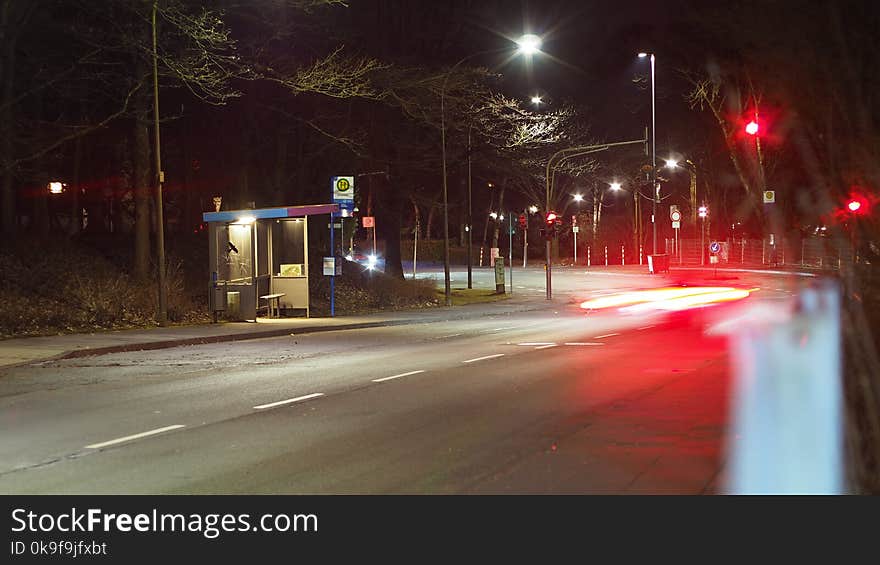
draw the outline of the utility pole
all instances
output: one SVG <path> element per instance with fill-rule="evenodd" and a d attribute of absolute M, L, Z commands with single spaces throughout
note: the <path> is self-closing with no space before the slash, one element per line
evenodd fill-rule
<path fill-rule="evenodd" d="M 160 135 L 158 85 L 157 29 L 156 20 L 158 3 L 154 0 L 152 12 L 153 72 L 154 116 L 155 144 L 155 159 L 157 192 L 156 197 L 157 228 L 159 309 L 157 317 L 158 323 L 163 326 L 167 324 L 167 298 L 166 275 L 166 265 L 164 243 L 164 223 L 162 194 L 163 190 L 164 175 L 161 164 Z"/>

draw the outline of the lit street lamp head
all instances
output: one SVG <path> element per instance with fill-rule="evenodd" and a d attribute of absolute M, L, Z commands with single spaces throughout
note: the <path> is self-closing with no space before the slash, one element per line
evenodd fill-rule
<path fill-rule="evenodd" d="M 536 96 L 531 97 L 531 102 L 536 105 L 540 105 L 542 103 L 542 99 L 541 97 L 536 95 Z"/>
<path fill-rule="evenodd" d="M 638 55 L 639 58 L 644 58 L 648 56 L 648 53 L 644 52 L 639 52 Z"/>
<path fill-rule="evenodd" d="M 516 42 L 519 47 L 519 52 L 524 55 L 529 56 L 540 52 L 542 41 L 539 36 L 532 34 L 525 34 L 516 41 Z"/>
<path fill-rule="evenodd" d="M 610 189 L 614 191 L 619 191 L 622 187 L 621 183 L 617 182 L 614 182 L 610 183 Z"/>
<path fill-rule="evenodd" d="M 580 194 L 575 194 L 574 193 L 573 198 L 575 202 L 579 202 L 583 201 L 583 196 Z"/>
<path fill-rule="evenodd" d="M 672 169 L 678 167 L 678 162 L 675 160 L 671 159 L 667 159 L 666 162 L 666 167 Z"/>

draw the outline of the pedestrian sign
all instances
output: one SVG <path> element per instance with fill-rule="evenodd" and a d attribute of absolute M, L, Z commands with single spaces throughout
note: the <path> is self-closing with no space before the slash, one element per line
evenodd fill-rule
<path fill-rule="evenodd" d="M 709 251 L 714 254 L 714 253 L 718 253 L 720 251 L 721 247 L 720 243 L 716 241 L 714 241 L 710 243 L 709 247 Z"/>

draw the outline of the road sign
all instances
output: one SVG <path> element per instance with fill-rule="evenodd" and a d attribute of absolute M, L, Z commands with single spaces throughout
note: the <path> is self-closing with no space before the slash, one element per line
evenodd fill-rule
<path fill-rule="evenodd" d="M 351 212 L 354 207 L 355 176 L 336 176 L 331 178 L 331 184 L 333 196 L 333 203 L 338 204 L 340 208 L 340 211 L 345 210 Z"/>
<path fill-rule="evenodd" d="M 680 221 L 673 221 L 672 224 L 673 229 L 679 229 L 680 227 Z"/>
<path fill-rule="evenodd" d="M 671 220 L 674 222 L 679 222 L 681 219 L 681 213 L 680 211 L 676 209 L 671 212 Z"/>
<path fill-rule="evenodd" d="M 572 228 L 572 232 L 574 233 L 578 233 L 579 231 L 579 226 L 573 226 Z"/>
<path fill-rule="evenodd" d="M 766 203 L 775 203 L 775 191 L 767 190 L 763 192 L 763 202 Z"/>
<path fill-rule="evenodd" d="M 375 227 L 375 218 L 371 216 L 366 216 L 362 217 L 362 226 L 365 228 L 371 228 Z"/>
<path fill-rule="evenodd" d="M 714 241 L 709 244 L 709 251 L 714 254 L 719 252 L 721 248 L 720 242 Z"/>

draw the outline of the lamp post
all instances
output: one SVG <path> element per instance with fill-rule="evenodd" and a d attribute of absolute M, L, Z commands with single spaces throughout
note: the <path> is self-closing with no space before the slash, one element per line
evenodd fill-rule
<path fill-rule="evenodd" d="M 474 57 L 495 51 L 494 49 L 477 52 L 464 57 L 454 64 L 445 75 L 440 94 L 441 102 L 441 147 L 442 169 L 442 185 L 444 228 L 444 282 L 445 306 L 452 306 L 450 276 L 449 241 L 447 172 L 446 151 L 445 102 L 445 92 L 448 80 L 454 70 L 465 61 Z M 526 34 L 516 41 L 519 47 L 518 51 L 527 56 L 540 52 L 541 38 L 532 34 Z M 470 209 L 468 215 L 470 219 Z"/>
<path fill-rule="evenodd" d="M 651 71 L 651 81 L 652 133 L 652 184 L 654 188 L 654 193 L 652 211 L 653 241 L 653 254 L 657 254 L 657 207 L 660 197 L 660 192 L 656 174 L 656 149 L 655 104 L 655 55 L 651 53 L 642 52 L 638 54 L 639 58 L 650 57 Z"/>

